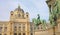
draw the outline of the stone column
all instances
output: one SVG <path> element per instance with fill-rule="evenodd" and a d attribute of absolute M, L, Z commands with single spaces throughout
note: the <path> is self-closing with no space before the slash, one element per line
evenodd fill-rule
<path fill-rule="evenodd" d="M 3 35 L 4 35 L 4 25 L 3 23 L 2 34 Z"/>

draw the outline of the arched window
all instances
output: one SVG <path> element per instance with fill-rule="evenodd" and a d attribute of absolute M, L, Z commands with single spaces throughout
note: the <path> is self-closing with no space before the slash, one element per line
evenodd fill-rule
<path fill-rule="evenodd" d="M 30 34 L 33 35 L 33 33 Z"/>
<path fill-rule="evenodd" d="M 18 18 L 19 17 L 22 15 L 18 14 Z"/>
<path fill-rule="evenodd" d="M 12 13 L 11 15 L 13 15 Z"/>
<path fill-rule="evenodd" d="M 25 35 L 25 33 L 22 34 Z"/>
<path fill-rule="evenodd" d="M 1 33 L 0 35 L 2 35 Z"/>
<path fill-rule="evenodd" d="M 21 33 L 18 34 L 21 35 Z"/>
<path fill-rule="evenodd" d="M 14 33 L 14 35 L 17 35 L 17 33 Z"/>
<path fill-rule="evenodd" d="M 28 15 L 26 15 L 27 17 L 28 19 Z"/>
<path fill-rule="evenodd" d="M 3 34 L 6 35 L 8 34 Z"/>

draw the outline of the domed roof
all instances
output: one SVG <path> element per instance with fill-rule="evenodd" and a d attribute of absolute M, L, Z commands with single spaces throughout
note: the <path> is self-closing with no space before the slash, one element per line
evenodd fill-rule
<path fill-rule="evenodd" d="M 21 9 L 19 5 L 18 8 L 17 8 L 13 11 L 20 11 Z"/>
<path fill-rule="evenodd" d="M 20 8 L 19 4 L 18 6 L 19 7 L 14 10 L 15 11 L 21 12 L 20 11 L 24 12 L 24 10 Z"/>

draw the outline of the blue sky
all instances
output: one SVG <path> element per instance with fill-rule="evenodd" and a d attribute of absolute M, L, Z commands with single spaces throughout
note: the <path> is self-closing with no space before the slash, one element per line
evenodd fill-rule
<path fill-rule="evenodd" d="M 41 19 L 46 19 L 47 22 L 49 18 L 49 12 L 48 7 L 45 1 L 47 0 L 0 0 L 0 21 L 8 21 L 10 18 L 10 11 L 12 11 L 16 8 L 18 7 L 18 3 L 22 9 L 26 12 L 29 12 L 30 16 L 28 17 L 30 17 L 30 21 L 33 19 L 31 18 L 36 18 L 38 13 L 39 14 L 40 14 Z"/>

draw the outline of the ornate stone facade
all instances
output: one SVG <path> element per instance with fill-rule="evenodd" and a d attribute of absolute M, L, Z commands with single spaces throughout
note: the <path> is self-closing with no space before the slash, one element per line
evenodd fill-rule
<path fill-rule="evenodd" d="M 10 21 L 0 21 L 0 35 L 34 35 L 33 28 L 31 31 L 31 23 L 30 25 L 31 22 L 29 20 L 29 13 L 27 11 L 25 14 L 24 10 L 20 8 L 20 6 L 17 7 L 19 8 L 17 8 L 13 11 L 10 12 Z"/>

